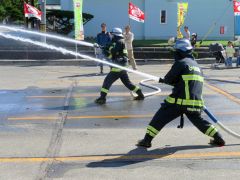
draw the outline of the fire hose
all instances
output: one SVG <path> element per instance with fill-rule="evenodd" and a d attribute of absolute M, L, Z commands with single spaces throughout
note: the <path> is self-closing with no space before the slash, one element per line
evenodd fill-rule
<path fill-rule="evenodd" d="M 217 120 L 217 118 L 208 110 L 206 106 L 205 107 L 204 105 L 203 110 L 212 121 L 216 124 L 223 130 L 230 135 L 236 138 L 240 139 L 240 135 L 230 129 Z M 148 93 L 144 94 L 145 97 L 147 97 L 155 95 L 161 92 L 161 89 L 158 87 L 152 85 L 146 84 L 146 82 L 153 81 L 152 79 L 145 79 L 143 80 L 139 83 L 139 84 L 145 87 L 155 90 L 155 91 Z M 131 92 L 131 95 L 134 97 L 136 97 L 136 95 Z"/>

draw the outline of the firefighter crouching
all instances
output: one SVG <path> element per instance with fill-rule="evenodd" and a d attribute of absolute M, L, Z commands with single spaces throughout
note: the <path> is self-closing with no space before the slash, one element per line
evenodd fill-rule
<path fill-rule="evenodd" d="M 104 80 L 101 90 L 100 95 L 100 97 L 95 100 L 95 103 L 100 104 L 105 104 L 106 102 L 106 97 L 109 90 L 111 86 L 116 80 L 120 78 L 123 84 L 131 91 L 136 92 L 138 96 L 133 99 L 136 100 L 143 100 L 144 96 L 141 90 L 138 86 L 136 86 L 130 81 L 128 76 L 127 71 L 119 69 L 120 68 L 111 67 L 110 71 Z M 118 28 L 113 28 L 112 32 L 111 33 L 113 37 L 112 36 L 112 41 L 104 50 L 103 48 L 103 53 L 110 59 L 112 60 L 112 63 L 122 66 L 128 66 L 127 49 L 125 48 L 124 37 L 123 39 L 122 29 Z"/>
<path fill-rule="evenodd" d="M 174 86 L 172 93 L 164 101 L 161 105 L 161 107 L 154 116 L 148 126 L 144 139 L 140 140 L 136 145 L 148 148 L 151 147 L 151 143 L 152 139 L 156 136 L 165 125 L 180 116 L 185 114 L 192 123 L 204 134 L 211 137 L 210 144 L 215 145 L 221 146 L 225 145 L 225 142 L 215 126 L 214 126 L 206 120 L 201 117 L 201 114 L 204 104 L 202 97 L 203 82 L 204 80 L 202 72 L 197 63 L 194 59 L 192 55 L 192 47 L 190 41 L 186 39 L 178 39 L 174 47 L 175 49 L 174 57 L 175 55 L 175 62 L 170 70 L 163 79 L 160 77 L 159 82 L 168 84 Z"/>

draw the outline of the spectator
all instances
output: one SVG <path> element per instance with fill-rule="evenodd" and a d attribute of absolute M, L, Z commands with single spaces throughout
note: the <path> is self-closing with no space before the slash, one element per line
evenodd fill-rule
<path fill-rule="evenodd" d="M 191 44 L 194 48 L 197 42 L 197 33 L 192 33 L 191 40 Z"/>
<path fill-rule="evenodd" d="M 132 43 L 134 39 L 134 34 L 132 33 L 129 25 L 128 24 L 125 28 L 124 37 L 125 45 L 128 53 L 128 57 L 131 65 L 134 70 L 137 70 L 137 66 L 135 61 L 133 51 L 133 47 Z"/>
<path fill-rule="evenodd" d="M 190 32 L 187 26 L 184 26 L 185 35 L 184 39 L 185 38 L 189 40 L 190 40 L 191 36 L 190 38 Z"/>
<path fill-rule="evenodd" d="M 237 58 L 236 67 L 240 66 L 240 47 L 239 45 L 237 52 Z"/>
<path fill-rule="evenodd" d="M 101 30 L 102 30 L 101 32 L 97 34 L 97 43 L 100 47 L 105 48 L 107 44 L 111 43 L 111 36 L 109 32 L 107 32 L 107 27 L 105 23 L 102 23 L 101 26 Z M 104 60 L 105 58 L 105 57 L 102 53 L 98 53 L 97 56 L 97 58 Z M 103 74 L 103 64 L 101 63 L 99 63 L 100 69 L 100 73 Z"/>
<path fill-rule="evenodd" d="M 226 58 L 227 56 L 225 63 L 226 67 L 232 67 L 232 58 L 234 57 L 235 51 L 234 46 L 233 48 L 233 43 L 230 41 L 228 41 L 228 45 L 226 47 Z"/>

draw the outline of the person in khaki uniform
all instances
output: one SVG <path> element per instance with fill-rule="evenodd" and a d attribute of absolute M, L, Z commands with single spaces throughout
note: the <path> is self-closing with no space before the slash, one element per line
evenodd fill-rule
<path fill-rule="evenodd" d="M 128 54 L 128 56 L 130 63 L 131 64 L 133 69 L 136 70 L 137 70 L 137 66 L 135 61 L 133 51 L 133 47 L 132 43 L 134 39 L 134 34 L 129 30 L 131 30 L 129 25 L 128 24 L 125 28 L 124 37 L 125 44 Z"/>

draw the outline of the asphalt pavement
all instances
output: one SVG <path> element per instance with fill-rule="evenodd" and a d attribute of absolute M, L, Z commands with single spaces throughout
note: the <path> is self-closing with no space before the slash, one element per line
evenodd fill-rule
<path fill-rule="evenodd" d="M 104 66 L 105 75 L 98 74 L 99 68 L 95 66 L 49 66 L 27 65 L 13 65 L 11 66 L 0 66 L 0 164 L 0 178 L 5 180 L 56 179 L 82 180 L 87 179 L 100 180 L 131 179 L 192 180 L 213 179 L 224 180 L 229 179 L 238 180 L 240 176 L 240 140 L 231 136 L 222 130 L 218 128 L 223 135 L 227 143 L 225 147 L 213 147 L 208 144 L 210 138 L 199 132 L 186 118 L 184 129 L 178 129 L 179 118 L 167 125 L 154 140 L 152 148 L 147 149 L 135 147 L 136 142 L 144 136 L 146 128 L 153 115 L 159 109 L 160 104 L 171 91 L 170 86 L 153 82 L 153 84 L 161 88 L 163 92 L 139 102 L 133 100 L 128 90 L 118 81 L 111 87 L 106 105 L 99 106 L 93 102 L 98 97 L 101 86 L 109 67 Z M 204 70 L 204 75 L 206 79 L 204 86 L 204 97 L 206 106 L 222 123 L 235 132 L 240 134 L 240 110 L 240 69 L 212 69 L 210 64 L 201 65 Z M 163 77 L 170 68 L 171 64 L 140 65 L 138 70 L 156 76 Z M 144 78 L 129 72 L 131 80 L 137 85 Z M 144 92 L 152 92 L 149 88 L 143 87 Z M 211 121 L 204 113 L 203 117 Z"/>

